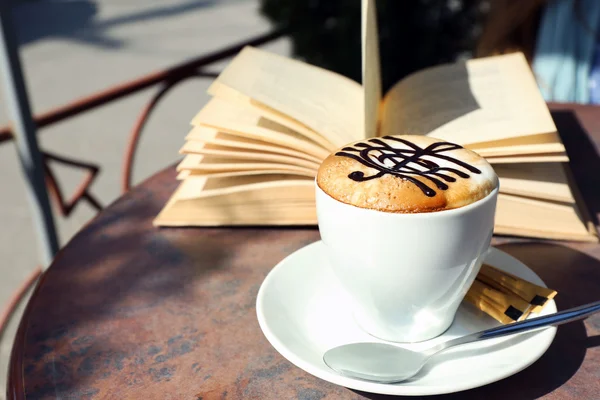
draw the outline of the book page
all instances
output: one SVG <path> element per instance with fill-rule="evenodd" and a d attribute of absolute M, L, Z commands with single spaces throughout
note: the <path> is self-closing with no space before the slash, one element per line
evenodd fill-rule
<path fill-rule="evenodd" d="M 313 185 L 312 179 L 288 175 L 279 175 L 273 174 L 261 176 L 261 175 L 250 175 L 242 175 L 221 177 L 197 178 L 197 183 L 193 184 L 183 185 L 182 190 L 179 192 L 178 199 L 189 199 L 203 197 L 207 197 L 229 193 L 242 191 L 249 187 L 265 187 L 288 186 L 291 184 Z"/>
<path fill-rule="evenodd" d="M 264 119 L 277 123 L 314 141 L 330 151 L 337 149 L 340 145 L 331 141 L 331 138 L 327 138 L 316 132 L 298 121 L 251 98 L 240 93 L 235 90 L 216 81 L 213 82 L 206 92 L 215 99 L 224 100 L 228 105 L 237 109 L 240 108 L 248 109 L 252 112 L 257 113 Z"/>
<path fill-rule="evenodd" d="M 557 132 L 548 133 L 518 137 L 495 141 L 472 143 L 464 146 L 476 152 L 484 157 L 493 156 L 503 156 L 529 154 L 554 153 L 566 156 L 566 150 Z"/>
<path fill-rule="evenodd" d="M 326 158 L 331 152 L 303 137 L 297 137 L 273 128 L 271 125 L 269 128 L 262 126 L 253 126 L 242 124 L 236 124 L 234 119 L 227 122 L 219 123 L 210 118 L 203 119 L 204 122 L 200 123 L 193 128 L 191 132 L 196 136 L 201 135 L 209 136 L 210 131 L 214 137 L 220 132 L 235 136 L 242 138 L 246 138 L 300 151 L 315 158 L 322 159 Z"/>
<path fill-rule="evenodd" d="M 210 136 L 199 133 L 193 129 L 186 137 L 186 141 L 183 148 L 187 152 L 192 153 L 206 144 L 211 144 L 234 149 L 248 149 L 261 151 L 267 153 L 281 154 L 304 159 L 315 162 L 320 164 L 323 159 L 286 147 L 276 145 L 270 142 L 257 140 L 242 136 L 239 136 L 217 131 L 215 134 Z M 199 127 L 199 128 L 212 129 L 212 128 Z"/>
<path fill-rule="evenodd" d="M 294 142 L 303 141 L 327 150 L 335 149 L 331 142 L 307 128 L 303 129 L 297 125 L 295 127 L 291 120 L 287 119 L 277 118 L 277 116 L 249 103 L 245 104 L 237 101 L 230 101 L 217 97 L 213 97 L 196 115 L 192 121 L 192 125 L 205 125 L 223 129 L 241 131 L 256 135 L 262 132 L 266 129 L 287 135 L 292 139 L 290 146 L 294 147 Z"/>
<path fill-rule="evenodd" d="M 307 172 L 312 171 L 314 177 L 318 169 L 304 166 L 278 162 L 273 162 L 262 159 L 232 159 L 228 157 L 209 155 L 189 154 L 177 165 L 176 170 L 179 172 L 185 170 L 212 173 L 230 171 L 247 171 L 267 169 L 290 171 L 300 171 Z"/>
<path fill-rule="evenodd" d="M 244 149 L 239 149 L 210 144 L 199 145 L 189 142 L 184 145 L 180 151 L 181 154 L 194 154 L 210 156 L 216 156 L 227 159 L 231 162 L 262 161 L 281 163 L 312 169 L 316 171 L 319 167 L 320 163 L 290 156 L 272 153 L 268 153 L 260 150 Z"/>
<path fill-rule="evenodd" d="M 380 58 L 376 9 L 375 0 L 362 0 L 362 17 L 361 21 L 362 45 L 362 79 L 364 91 L 364 137 L 367 138 L 377 136 L 381 95 Z"/>
<path fill-rule="evenodd" d="M 540 93 L 531 70 L 522 52 L 483 58 L 425 69 L 406 78 L 394 86 L 385 97 L 383 103 L 380 135 L 408 133 L 423 134 L 465 145 L 470 143 L 491 142 L 524 136 L 557 132 L 556 128 L 546 105 Z"/>
<path fill-rule="evenodd" d="M 220 191 L 210 190 L 211 196 L 202 195 L 204 187 L 211 186 L 211 179 L 207 179 L 202 182 L 188 181 L 183 181 L 172 197 L 152 223 L 156 226 L 187 226 L 268 225 L 316 225 L 316 216 L 314 192 L 314 184 L 312 180 L 284 180 L 263 183 L 240 185 L 234 186 Z"/>
<path fill-rule="evenodd" d="M 512 137 L 507 139 L 482 142 L 469 143 L 466 147 L 473 150 L 477 150 L 485 148 L 515 147 L 515 148 L 523 146 L 540 145 L 558 145 L 564 151 L 564 146 L 557 132 L 553 132 L 551 133 L 546 133 L 516 137 Z"/>
<path fill-rule="evenodd" d="M 484 158 L 493 157 L 500 157 L 498 156 L 507 157 L 512 156 L 552 154 L 569 159 L 563 145 L 559 143 L 555 143 L 551 144 L 528 145 L 499 147 L 490 147 L 478 149 L 472 149 Z M 465 147 L 469 148 L 471 147 L 467 146 Z"/>
<path fill-rule="evenodd" d="M 184 180 L 190 176 L 191 175 L 191 171 L 189 170 L 182 170 L 177 173 L 176 179 L 179 180 Z"/>
<path fill-rule="evenodd" d="M 502 193 L 547 200 L 566 203 L 575 203 L 576 201 L 571 191 L 567 177 L 564 171 L 563 164 L 559 163 L 537 163 L 535 164 L 505 164 L 495 165 L 494 169 L 498 176 L 500 181 L 500 192 Z"/>
<path fill-rule="evenodd" d="M 362 108 L 363 100 L 363 90 L 361 85 L 343 76 L 309 64 L 247 46 L 239 53 L 218 77 L 216 82 L 240 93 L 307 126 L 312 130 L 319 133 L 333 143 L 346 143 L 364 138 L 364 125 Z"/>
<path fill-rule="evenodd" d="M 486 160 L 491 164 L 516 163 L 540 163 L 553 162 L 560 163 L 569 162 L 569 159 L 566 154 L 542 153 L 544 154 L 526 155 L 516 155 L 496 157 L 486 157 Z"/>
<path fill-rule="evenodd" d="M 178 172 L 178 180 L 184 180 L 190 177 L 224 177 L 242 175 L 249 175 L 256 174 L 260 175 L 275 174 L 284 174 L 296 176 L 309 177 L 314 180 L 316 174 L 315 170 L 306 168 L 288 165 L 278 167 L 271 164 L 264 166 L 259 166 L 257 167 L 247 164 L 239 166 L 226 165 L 222 168 L 204 169 L 183 169 Z"/>
<path fill-rule="evenodd" d="M 499 193 L 495 221 L 494 233 L 560 240 L 576 240 L 597 242 L 598 238 L 588 228 L 588 221 L 585 221 L 575 204 L 555 203 Z"/>
<path fill-rule="evenodd" d="M 299 168 L 297 171 L 284 170 L 272 169 L 237 171 L 198 172 L 196 171 L 184 170 L 178 173 L 177 180 L 191 179 L 214 178 L 223 178 L 247 175 L 247 176 L 254 175 L 262 175 L 266 176 L 271 175 L 286 175 L 296 177 L 307 177 L 314 181 L 315 173 L 316 172 Z"/>

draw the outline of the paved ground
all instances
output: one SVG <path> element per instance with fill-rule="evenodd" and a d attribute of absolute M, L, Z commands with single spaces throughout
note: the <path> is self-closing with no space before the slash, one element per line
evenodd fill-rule
<path fill-rule="evenodd" d="M 182 61 L 269 30 L 269 24 L 258 15 L 258 0 L 21 0 L 14 15 L 21 44 L 21 54 L 34 112 L 41 112 L 106 87 Z M 43 130 L 40 139 L 41 147 L 59 154 L 73 155 L 102 165 L 101 175 L 93 189 L 94 193 L 106 206 L 120 194 L 120 173 L 127 134 L 152 91 L 148 90 L 126 99 Z M 9 143 L 0 145 L 0 307 L 5 303 L 14 289 L 38 262 L 34 232 L 13 145 Z M 177 152 L 188 129 L 190 119 L 208 99 L 204 93 L 210 81 L 195 80 L 174 89 L 152 116 L 141 142 L 134 172 L 134 181 L 138 182 L 179 159 Z M 86 205 L 82 205 L 67 219 L 57 217 L 61 243 L 65 244 L 95 213 Z M 0 399 L 4 399 L 6 367 L 16 324 L 21 315 L 17 315 L 0 345 Z M 67 190 L 75 187 L 81 177 L 80 173 L 56 167 L 60 182 Z M 266 47 L 273 52 L 289 54 L 288 40 L 280 40 Z M 6 112 L 3 99 L 0 108 L 0 125 L 6 124 Z"/>

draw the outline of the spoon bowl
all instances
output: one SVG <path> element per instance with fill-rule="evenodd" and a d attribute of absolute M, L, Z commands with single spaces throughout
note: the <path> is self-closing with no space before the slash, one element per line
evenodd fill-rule
<path fill-rule="evenodd" d="M 407 380 L 418 373 L 428 360 L 429 356 L 425 354 L 382 343 L 365 342 L 343 345 L 332 349 L 326 352 L 323 357 L 324 362 L 332 369 L 344 376 L 366 380 L 375 380 L 381 383 L 393 383 Z"/>

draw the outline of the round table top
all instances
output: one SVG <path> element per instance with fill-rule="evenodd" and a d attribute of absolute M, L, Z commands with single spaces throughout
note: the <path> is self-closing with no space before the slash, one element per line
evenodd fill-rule
<path fill-rule="evenodd" d="M 150 223 L 177 185 L 174 168 L 169 168 L 135 188 L 98 215 L 60 252 L 35 289 L 19 327 L 10 364 L 8 392 L 9 399 L 101 398 L 122 399 L 352 399 L 383 399 L 388 397 L 353 391 L 318 379 L 293 366 L 270 346 L 260 330 L 255 313 L 256 294 L 265 276 L 283 257 L 320 238 L 317 229 L 251 228 L 156 228 Z M 516 375 L 483 387 L 438 398 L 449 399 L 503 399 L 508 398 L 587 399 L 598 398 L 600 391 L 600 315 L 585 320 L 561 326 L 551 347 L 536 363 Z M 592 243 L 573 243 L 501 238 L 494 238 L 494 245 L 526 263 L 551 287 L 558 290 L 557 306 L 562 309 L 598 300 L 600 296 L 600 245 Z M 566 135 L 565 142 L 576 143 L 578 152 L 571 165 L 594 216 L 600 207 L 599 177 L 584 173 L 592 164 L 600 135 L 587 136 L 577 124 L 577 116 L 590 133 L 600 132 L 600 115 L 590 107 L 554 113 L 559 130 Z"/>

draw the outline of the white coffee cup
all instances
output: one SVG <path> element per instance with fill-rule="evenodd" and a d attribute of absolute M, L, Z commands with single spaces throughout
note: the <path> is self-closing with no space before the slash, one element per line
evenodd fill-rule
<path fill-rule="evenodd" d="M 371 335 L 381 339 L 398 342 L 418 342 L 436 337 L 449 328 L 460 304 L 479 271 L 491 242 L 498 191 L 497 187 L 486 197 L 460 208 L 433 212 L 405 214 L 385 212 L 348 205 L 333 198 L 326 193 L 315 182 L 318 226 L 333 271 L 354 302 L 355 316 L 358 324 Z"/>

